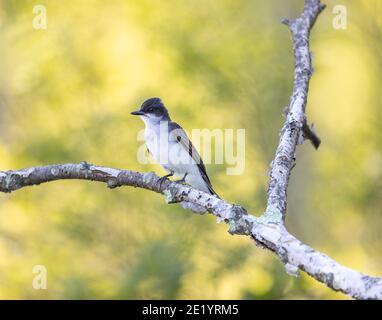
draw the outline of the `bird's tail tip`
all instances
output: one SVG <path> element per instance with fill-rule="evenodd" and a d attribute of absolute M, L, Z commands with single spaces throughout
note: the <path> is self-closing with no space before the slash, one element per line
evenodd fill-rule
<path fill-rule="evenodd" d="M 214 190 L 214 189 L 211 188 L 213 187 L 209 187 L 210 194 L 218 198 L 218 199 L 222 199 L 221 198 Z"/>

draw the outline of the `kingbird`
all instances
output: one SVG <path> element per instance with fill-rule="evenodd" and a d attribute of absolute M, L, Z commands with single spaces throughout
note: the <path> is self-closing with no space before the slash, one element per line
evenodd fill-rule
<path fill-rule="evenodd" d="M 175 175 L 183 178 L 177 181 L 184 182 L 197 189 L 218 197 L 216 193 L 213 189 L 204 164 L 199 154 L 188 137 L 186 133 L 180 125 L 171 120 L 169 113 L 160 98 L 155 97 L 144 101 L 139 110 L 131 112 L 131 114 L 140 116 L 145 124 L 145 128 L 144 137 L 147 149 L 153 157 L 168 173 L 160 179 L 164 179 Z"/>

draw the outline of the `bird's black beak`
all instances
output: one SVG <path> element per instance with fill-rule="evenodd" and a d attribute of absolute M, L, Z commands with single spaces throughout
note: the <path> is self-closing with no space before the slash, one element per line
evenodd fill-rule
<path fill-rule="evenodd" d="M 131 112 L 132 115 L 144 115 L 144 112 L 143 112 L 139 110 Z"/>

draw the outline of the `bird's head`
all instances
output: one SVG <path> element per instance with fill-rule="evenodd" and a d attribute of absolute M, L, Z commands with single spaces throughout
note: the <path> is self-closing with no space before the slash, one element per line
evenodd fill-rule
<path fill-rule="evenodd" d="M 141 116 L 143 120 L 147 120 L 155 122 L 166 121 L 170 121 L 170 119 L 168 111 L 164 105 L 160 98 L 151 98 L 144 101 L 139 110 L 131 112 L 132 115 L 137 115 Z"/>

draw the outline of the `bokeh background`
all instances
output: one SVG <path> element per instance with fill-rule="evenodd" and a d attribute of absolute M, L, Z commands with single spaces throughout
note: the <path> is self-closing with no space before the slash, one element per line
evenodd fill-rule
<path fill-rule="evenodd" d="M 96 0 L 42 1 L 1 0 L 0 9 L 0 171 L 47 164 L 86 161 L 100 165 L 144 171 L 164 172 L 158 165 L 140 165 L 136 160 L 137 132 L 144 127 L 140 120 L 129 115 L 146 97 L 161 96 L 175 119 L 188 130 L 195 128 L 246 128 L 246 166 L 243 176 L 226 176 L 226 165 L 209 165 L 208 170 L 217 192 L 228 201 L 240 204 L 258 216 L 265 208 L 268 168 L 278 142 L 278 134 L 283 122 L 282 110 L 289 102 L 293 77 L 293 60 L 289 30 L 279 22 L 286 17 L 296 17 L 302 9 L 303 1 L 228 0 L 106 1 Z M 303 274 L 296 279 L 287 275 L 282 264 L 270 253 L 258 248 L 245 237 L 229 236 L 226 225 L 218 224 L 212 216 L 194 215 L 176 205 L 166 205 L 162 196 L 146 191 L 127 187 L 110 190 L 102 184 L 80 181 L 61 181 L 0 195 L 0 299 L 164 298 L 234 299 L 344 299 L 344 295 L 334 292 Z M 328 7 L 320 16 L 311 35 L 311 46 L 315 72 L 311 82 L 307 112 L 324 142 L 316 152 L 308 142 L 298 148 L 297 161 L 290 182 L 287 222 L 288 229 L 303 241 L 328 254 L 343 264 L 373 275 L 382 275 L 382 238 L 381 195 L 382 173 L 381 87 L 382 61 L 382 0 L 331 1 L 327 0 Z M 47 30 L 34 30 L 32 7 L 37 4 L 46 5 L 48 21 Z M 332 8 L 338 4 L 345 5 L 348 13 L 347 30 L 334 30 Z M 34 265 L 45 265 L 48 271 L 48 290 L 33 290 Z"/>

